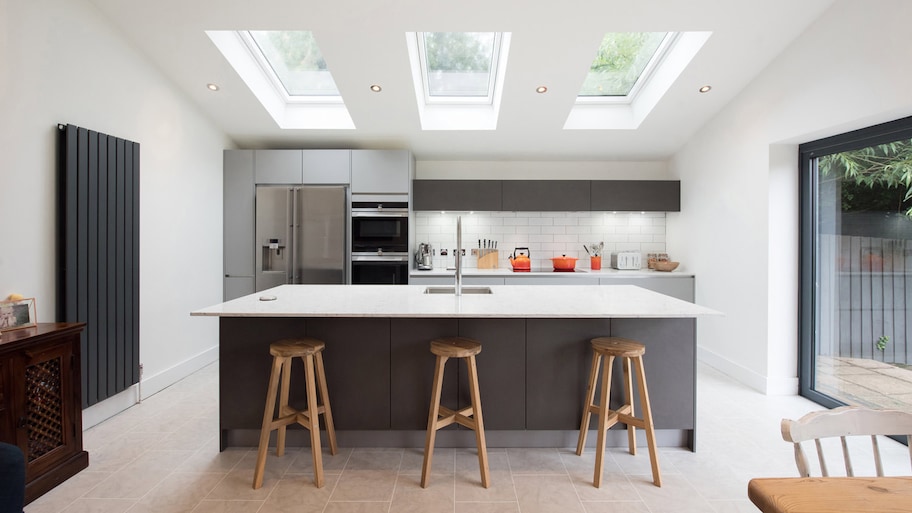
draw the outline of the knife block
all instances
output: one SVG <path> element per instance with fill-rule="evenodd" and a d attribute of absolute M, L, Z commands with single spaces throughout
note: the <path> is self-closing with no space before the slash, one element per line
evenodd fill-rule
<path fill-rule="evenodd" d="M 495 249 L 478 249 L 477 266 L 478 269 L 494 269 L 498 268 L 499 258 L 499 251 Z"/>

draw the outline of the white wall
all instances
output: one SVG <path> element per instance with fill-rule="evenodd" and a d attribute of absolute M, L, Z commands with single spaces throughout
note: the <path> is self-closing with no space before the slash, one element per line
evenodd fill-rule
<path fill-rule="evenodd" d="M 221 196 L 222 150 L 231 143 L 140 54 L 122 39 L 87 0 L 0 0 L 0 157 L 0 205 L 6 221 L 0 224 L 0 298 L 14 292 L 36 297 L 39 321 L 55 321 L 56 124 L 60 123 L 77 125 L 141 143 L 140 198 L 140 359 L 144 366 L 143 396 L 156 392 L 217 357 L 217 321 L 190 317 L 189 311 L 221 301 Z M 86 410 L 85 423 L 90 425 L 133 401 L 135 389 Z"/>
<path fill-rule="evenodd" d="M 725 312 L 725 317 L 701 319 L 698 323 L 699 357 L 757 389 L 770 393 L 795 393 L 797 389 L 797 195 L 798 179 L 797 144 L 912 114 L 912 95 L 908 94 L 912 76 L 912 34 L 906 24 L 912 17 L 912 3 L 902 0 L 838 1 L 740 94 L 731 104 L 698 132 L 671 162 L 671 174 L 682 180 L 682 213 L 668 215 L 668 252 L 679 255 L 697 275 L 696 302 Z"/>

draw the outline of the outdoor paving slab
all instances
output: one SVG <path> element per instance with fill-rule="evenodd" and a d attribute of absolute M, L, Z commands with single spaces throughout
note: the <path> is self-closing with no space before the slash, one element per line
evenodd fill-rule
<path fill-rule="evenodd" d="M 859 374 L 847 375 L 842 378 L 846 381 L 867 388 L 877 393 L 887 395 L 908 393 L 910 388 L 908 382 L 886 375 L 878 373 L 872 373 L 870 374 Z"/>

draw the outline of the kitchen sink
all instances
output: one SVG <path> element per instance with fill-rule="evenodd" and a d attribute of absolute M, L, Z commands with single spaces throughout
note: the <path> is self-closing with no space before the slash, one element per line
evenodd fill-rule
<path fill-rule="evenodd" d="M 461 289 L 462 294 L 467 295 L 488 294 L 492 294 L 492 291 L 490 287 L 481 287 L 463 286 Z M 441 286 L 435 286 L 433 287 L 427 287 L 424 292 L 426 294 L 455 294 L 455 287 Z"/>

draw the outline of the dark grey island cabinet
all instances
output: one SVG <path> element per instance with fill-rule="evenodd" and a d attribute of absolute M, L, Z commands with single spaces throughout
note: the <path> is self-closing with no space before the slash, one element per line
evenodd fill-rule
<path fill-rule="evenodd" d="M 720 312 L 630 284 L 626 285 L 490 285 L 489 294 L 428 294 L 425 285 L 284 285 L 268 290 L 273 300 L 262 302 L 258 293 L 191 312 L 195 316 L 219 316 L 219 394 L 221 446 L 257 446 L 271 364 L 269 344 L 283 338 L 308 336 L 324 340 L 326 376 L 339 445 L 351 447 L 423 447 L 436 357 L 430 352 L 431 339 L 458 336 L 476 339 L 483 345 L 477 361 L 486 436 L 489 447 L 570 447 L 576 444 L 592 357 L 591 338 L 616 335 L 637 340 L 646 345 L 645 366 L 659 445 L 694 447 L 696 432 L 696 318 Z M 443 405 L 456 410 L 469 404 L 467 374 L 463 361 L 450 359 L 443 385 Z M 453 424 L 437 434 L 440 446 L 473 447 L 474 432 Z M 303 373 L 297 361 L 292 372 L 291 405 L 304 406 Z M 618 360 L 612 380 L 611 403 L 619 405 L 623 393 L 621 368 Z M 303 446 L 310 442 L 305 429 L 289 429 L 289 444 Z M 617 446 L 627 443 L 624 429 L 613 429 L 608 442 Z"/>
<path fill-rule="evenodd" d="M 591 359 L 590 339 L 598 336 L 621 335 L 641 341 L 647 346 L 646 371 L 660 445 L 694 447 L 695 421 L 695 320 L 687 319 L 347 318 L 292 318 L 224 317 L 220 318 L 220 416 L 222 446 L 255 446 L 260 426 L 270 366 L 269 343 L 285 337 L 312 336 L 326 341 L 324 360 L 335 425 L 341 445 L 419 447 L 423 444 L 435 360 L 428 346 L 433 338 L 458 335 L 480 340 L 484 348 L 477 358 L 484 421 L 490 446 L 571 446 L 577 435 Z M 450 359 L 444 383 L 443 405 L 459 409 L 470 403 L 464 362 Z M 454 426 L 438 434 L 440 443 L 457 446 L 474 443 L 471 432 Z M 292 402 L 304 400 L 301 368 L 292 374 Z M 611 402 L 620 403 L 622 387 L 620 364 L 616 361 Z M 293 430 L 288 437 L 292 444 L 307 445 L 304 431 Z"/>

